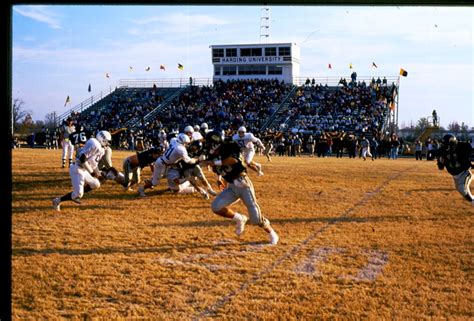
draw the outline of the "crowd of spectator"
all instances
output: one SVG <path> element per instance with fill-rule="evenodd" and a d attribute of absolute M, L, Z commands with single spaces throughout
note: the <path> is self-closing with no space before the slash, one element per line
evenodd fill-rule
<path fill-rule="evenodd" d="M 318 135 L 323 132 L 342 131 L 346 132 L 378 134 L 382 130 L 389 108 L 396 94 L 396 87 L 393 83 L 392 86 L 380 85 L 376 82 L 368 85 L 364 82 L 355 82 L 351 81 L 345 86 L 345 82 L 340 82 L 342 86 L 333 87 L 318 85 L 305 85 L 298 88 L 295 96 L 290 99 L 287 123 L 287 127 L 300 131 L 311 131 Z"/>

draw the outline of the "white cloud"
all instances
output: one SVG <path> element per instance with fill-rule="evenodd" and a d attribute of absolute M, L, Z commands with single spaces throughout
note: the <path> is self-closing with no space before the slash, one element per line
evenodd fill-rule
<path fill-rule="evenodd" d="M 38 5 L 32 6 L 34 5 L 27 5 L 25 6 L 13 6 L 13 10 L 19 14 L 45 24 L 54 29 L 61 29 L 62 27 L 58 17 L 55 13 L 50 10 L 47 6 Z"/>

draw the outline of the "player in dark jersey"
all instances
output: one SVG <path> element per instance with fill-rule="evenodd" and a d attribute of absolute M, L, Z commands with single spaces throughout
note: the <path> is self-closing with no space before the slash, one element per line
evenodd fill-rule
<path fill-rule="evenodd" d="M 84 146 L 88 139 L 88 138 L 83 126 L 79 124 L 75 124 L 75 132 L 69 135 L 70 140 L 73 145 L 76 152 L 77 154 L 78 149 Z"/>
<path fill-rule="evenodd" d="M 446 169 L 453 177 L 456 189 L 462 196 L 474 206 L 474 198 L 470 190 L 470 184 L 472 180 L 472 174 L 470 171 L 474 166 L 471 162 L 470 157 L 472 146 L 466 142 L 458 142 L 455 136 L 449 134 L 444 136 L 441 148 L 437 152 L 437 165 L 440 170 Z"/>
<path fill-rule="evenodd" d="M 123 169 L 125 178 L 124 185 L 124 190 L 129 190 L 132 185 L 140 183 L 141 179 L 140 178 L 141 170 L 147 166 L 151 166 L 151 170 L 153 173 L 153 165 L 158 157 L 162 155 L 164 150 L 162 146 L 158 146 L 141 152 L 137 152 L 137 153 L 126 158 L 123 163 Z"/>
<path fill-rule="evenodd" d="M 244 215 L 236 212 L 228 207 L 240 199 L 247 208 L 250 218 L 251 223 L 258 225 L 268 233 L 270 238 L 270 244 L 275 245 L 279 242 L 279 238 L 277 234 L 271 226 L 269 220 L 263 216 L 257 203 L 253 185 L 248 175 L 240 150 L 240 146 L 235 141 L 225 142 L 221 131 L 212 130 L 206 134 L 205 142 L 208 159 L 202 163 L 211 164 L 215 169 L 218 175 L 218 181 L 226 180 L 227 186 L 214 200 L 211 205 L 212 211 L 216 214 L 236 221 L 236 233 L 239 237 L 244 230 L 248 218 Z"/>
<path fill-rule="evenodd" d="M 215 196 L 217 195 L 217 192 L 213 190 L 212 186 L 207 179 L 201 167 L 198 163 L 193 164 L 187 163 L 182 160 L 178 164 L 181 170 L 182 175 L 181 176 L 183 179 L 189 181 L 206 199 L 210 198 L 208 194 Z M 198 140 L 194 140 L 187 146 L 188 156 L 198 158 L 204 154 L 203 143 Z M 202 188 L 198 185 L 206 186 L 207 192 Z"/>

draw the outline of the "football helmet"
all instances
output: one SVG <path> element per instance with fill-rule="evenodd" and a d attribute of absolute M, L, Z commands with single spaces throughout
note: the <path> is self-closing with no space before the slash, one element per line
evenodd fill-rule
<path fill-rule="evenodd" d="M 222 144 L 224 140 L 223 135 L 221 131 L 214 130 L 207 133 L 205 139 L 206 148 L 209 150 L 210 154 L 214 154 L 217 148 Z"/>
<path fill-rule="evenodd" d="M 245 134 L 247 132 L 245 127 L 243 126 L 242 126 L 238 128 L 238 133 L 239 137 L 243 137 Z"/>
<path fill-rule="evenodd" d="M 191 141 L 189 137 L 189 136 L 184 133 L 180 133 L 177 137 L 177 138 L 176 142 L 183 145 L 188 145 Z"/>
<path fill-rule="evenodd" d="M 202 142 L 199 140 L 194 140 L 188 145 L 187 149 L 189 153 L 197 154 L 198 153 L 202 150 L 203 146 Z"/>
<path fill-rule="evenodd" d="M 194 129 L 193 127 L 188 125 L 188 126 L 185 127 L 183 132 L 186 134 L 191 135 L 192 135 L 193 131 L 194 133 Z"/>
<path fill-rule="evenodd" d="M 203 122 L 201 125 L 201 130 L 207 130 L 209 128 L 207 123 Z"/>
<path fill-rule="evenodd" d="M 112 138 L 110 132 L 104 130 L 97 132 L 96 138 L 100 143 L 103 147 L 109 146 L 111 142 Z"/>
<path fill-rule="evenodd" d="M 457 140 L 455 136 L 450 134 L 448 134 L 444 136 L 442 142 L 443 140 L 443 145 L 448 148 L 448 147 L 451 148 L 455 147 L 457 143 Z"/>

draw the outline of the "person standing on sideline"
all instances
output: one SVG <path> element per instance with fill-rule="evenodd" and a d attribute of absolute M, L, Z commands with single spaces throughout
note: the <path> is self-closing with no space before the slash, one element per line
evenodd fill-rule
<path fill-rule="evenodd" d="M 365 134 L 362 134 L 361 137 L 360 141 L 361 151 L 361 155 L 364 161 L 366 161 L 367 156 L 371 157 L 373 162 L 374 160 L 372 155 L 370 152 L 370 144 L 369 140 L 365 137 Z"/>
<path fill-rule="evenodd" d="M 259 205 L 257 204 L 254 187 L 248 175 L 242 159 L 240 146 L 235 141 L 225 142 L 222 134 L 218 131 L 210 131 L 205 138 L 205 143 L 208 160 L 203 160 L 203 162 L 213 166 L 218 175 L 218 181 L 220 186 L 224 185 L 223 179 L 227 182 L 227 186 L 213 201 L 211 205 L 212 211 L 216 214 L 223 217 L 231 219 L 236 222 L 236 228 L 235 233 L 239 236 L 243 233 L 248 217 L 233 210 L 230 206 L 240 200 L 244 203 L 250 216 L 250 220 L 252 224 L 256 224 L 268 233 L 271 245 L 275 245 L 279 242 L 279 237 L 270 224 L 270 221 L 262 215 Z"/>
<path fill-rule="evenodd" d="M 415 159 L 421 161 L 422 159 L 422 155 L 423 145 L 421 141 L 417 139 L 415 142 Z"/>
<path fill-rule="evenodd" d="M 396 135 L 394 133 L 391 138 L 390 145 L 390 156 L 389 158 L 394 160 L 398 158 L 398 152 L 400 144 L 400 143 Z"/>
<path fill-rule="evenodd" d="M 314 152 L 315 142 L 314 137 L 311 135 L 310 134 L 307 140 L 306 145 L 310 158 L 314 156 Z"/>
<path fill-rule="evenodd" d="M 96 189 L 100 187 L 100 179 L 103 176 L 99 169 L 99 164 L 105 153 L 105 149 L 111 142 L 111 134 L 107 131 L 99 131 L 95 137 L 90 138 L 79 152 L 77 156 L 76 161 L 69 169 L 73 191 L 61 197 L 54 198 L 52 202 L 55 210 L 60 211 L 60 203 L 66 201 L 72 201 L 79 204 L 81 203 L 80 199 L 82 198 L 85 192 Z"/>
<path fill-rule="evenodd" d="M 458 142 L 455 136 L 448 134 L 443 137 L 443 143 L 439 150 L 437 157 L 437 165 L 440 170 L 446 169 L 453 177 L 455 186 L 458 192 L 474 207 L 474 197 L 470 190 L 470 184 L 472 180 L 472 174 L 470 171 L 474 166 L 470 159 L 471 150 L 472 148 L 470 144 L 466 142 Z"/>
<path fill-rule="evenodd" d="M 62 168 L 65 168 L 66 164 L 66 158 L 68 158 L 69 162 L 69 167 L 71 167 L 73 155 L 74 153 L 74 147 L 71 141 L 72 136 L 71 138 L 70 136 L 75 132 L 75 127 L 71 118 L 67 118 L 65 122 L 63 124 L 61 128 L 61 134 L 62 156 Z"/>

